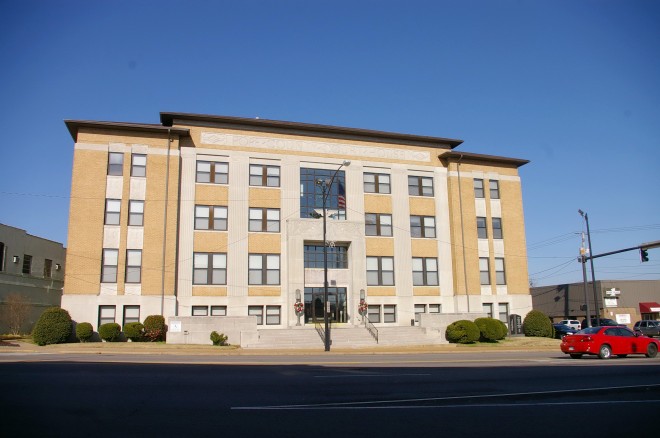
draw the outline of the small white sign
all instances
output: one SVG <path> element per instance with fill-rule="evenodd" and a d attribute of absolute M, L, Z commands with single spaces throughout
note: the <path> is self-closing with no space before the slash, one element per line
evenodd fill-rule
<path fill-rule="evenodd" d="M 181 326 L 181 321 L 171 321 L 170 323 L 169 330 L 170 332 L 174 332 L 178 333 L 181 332 L 182 324 Z"/>
<path fill-rule="evenodd" d="M 615 298 L 606 298 L 608 297 L 604 298 L 604 303 L 606 307 L 617 307 L 618 303 L 618 300 Z"/>
<path fill-rule="evenodd" d="M 630 314 L 617 314 L 616 316 L 616 320 L 618 324 L 629 324 L 631 323 L 631 319 Z"/>
<path fill-rule="evenodd" d="M 606 290 L 605 293 L 608 296 L 616 296 L 621 294 L 621 291 L 614 288 L 608 290 Z"/>

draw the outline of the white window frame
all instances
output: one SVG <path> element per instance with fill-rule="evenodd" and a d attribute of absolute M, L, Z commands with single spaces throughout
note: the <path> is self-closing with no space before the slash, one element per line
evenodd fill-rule
<path fill-rule="evenodd" d="M 143 154 L 131 154 L 131 177 L 146 177 L 147 156 Z"/>
<path fill-rule="evenodd" d="M 128 249 L 126 252 L 126 262 L 125 279 L 125 283 L 130 284 L 141 283 L 142 252 L 142 250 L 132 249 Z"/>
<path fill-rule="evenodd" d="M 121 215 L 121 199 L 114 199 L 106 198 L 105 216 L 104 223 L 106 225 L 120 225 Z"/>
<path fill-rule="evenodd" d="M 128 226 L 144 226 L 144 201 L 140 200 L 129 200 L 129 213 Z"/>
<path fill-rule="evenodd" d="M 102 253 L 101 283 L 117 283 L 118 261 L 118 249 L 107 248 L 103 248 Z"/>

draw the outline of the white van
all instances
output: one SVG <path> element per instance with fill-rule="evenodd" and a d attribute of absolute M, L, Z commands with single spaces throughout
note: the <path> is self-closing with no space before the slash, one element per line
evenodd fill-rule
<path fill-rule="evenodd" d="M 581 329 L 581 325 L 579 321 L 577 320 L 563 320 L 558 323 L 563 324 L 573 328 L 577 330 L 579 330 Z"/>

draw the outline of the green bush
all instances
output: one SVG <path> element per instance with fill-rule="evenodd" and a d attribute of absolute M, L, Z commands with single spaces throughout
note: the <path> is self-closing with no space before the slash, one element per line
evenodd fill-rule
<path fill-rule="evenodd" d="M 460 320 L 448 325 L 445 336 L 447 340 L 451 343 L 469 344 L 478 341 L 480 337 L 480 330 L 474 322 L 467 320 Z"/>
<path fill-rule="evenodd" d="M 81 342 L 88 342 L 92 337 L 94 333 L 93 328 L 91 324 L 87 322 L 82 322 L 77 324 L 75 330 L 77 339 Z"/>
<path fill-rule="evenodd" d="M 33 339 L 36 344 L 41 346 L 45 345 L 63 343 L 71 336 L 73 330 L 71 317 L 67 311 L 58 307 L 53 307 L 45 310 L 37 321 L 32 332 Z"/>
<path fill-rule="evenodd" d="M 215 331 L 212 331 L 210 335 L 210 339 L 215 346 L 223 346 L 228 345 L 227 342 L 228 337 L 227 336 L 223 334 L 219 334 Z"/>
<path fill-rule="evenodd" d="M 525 317 L 523 321 L 523 331 L 526 337 L 547 337 L 552 338 L 554 333 L 554 328 L 550 319 L 543 312 L 536 310 L 531 310 Z"/>
<path fill-rule="evenodd" d="M 118 339 L 121 333 L 121 326 L 117 323 L 105 323 L 100 326 L 98 331 L 100 338 L 108 342 L 112 342 Z"/>
<path fill-rule="evenodd" d="M 164 317 L 160 315 L 148 315 L 144 322 L 144 338 L 151 342 L 165 341 L 166 336 L 167 328 Z"/>
<path fill-rule="evenodd" d="M 139 322 L 132 322 L 124 324 L 123 330 L 125 337 L 129 339 L 134 342 L 138 342 L 141 341 L 144 335 L 144 325 Z"/>
<path fill-rule="evenodd" d="M 480 342 L 495 342 L 498 340 L 503 339 L 502 334 L 502 328 L 500 324 L 501 322 L 498 320 L 491 318 L 483 317 L 485 318 L 477 318 L 474 322 L 480 330 Z"/>
<path fill-rule="evenodd" d="M 501 332 L 500 336 L 497 340 L 501 340 L 505 339 L 509 332 L 508 328 L 505 323 L 499 320 L 496 320 L 499 324 Z"/>

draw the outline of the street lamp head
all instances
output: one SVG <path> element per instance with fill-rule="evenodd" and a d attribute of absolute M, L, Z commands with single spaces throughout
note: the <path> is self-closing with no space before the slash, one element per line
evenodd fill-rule
<path fill-rule="evenodd" d="M 578 213 L 583 217 L 584 217 L 584 212 L 580 209 L 578 209 Z"/>
<path fill-rule="evenodd" d="M 346 167 L 350 166 L 351 162 L 350 160 L 344 160 L 342 164 L 345 168 Z"/>

